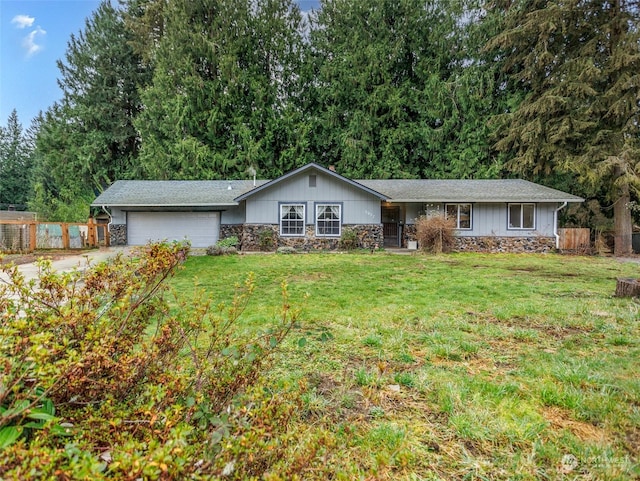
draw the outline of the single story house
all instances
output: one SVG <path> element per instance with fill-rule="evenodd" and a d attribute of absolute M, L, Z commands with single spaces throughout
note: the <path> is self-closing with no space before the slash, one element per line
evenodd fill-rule
<path fill-rule="evenodd" d="M 112 245 L 141 245 L 150 240 L 166 239 L 173 240 L 189 239 L 194 247 L 207 247 L 226 237 L 237 235 L 243 250 L 256 250 L 266 246 L 291 246 L 303 249 L 335 249 L 345 228 L 355 231 L 360 247 L 406 247 L 415 241 L 415 221 L 419 216 L 439 212 L 456 220 L 457 250 L 498 250 L 544 252 L 557 246 L 558 212 L 570 202 L 583 202 L 582 198 L 524 180 L 353 180 L 315 163 L 310 163 L 273 180 L 185 181 L 116 181 L 90 204 L 109 213 Z"/>

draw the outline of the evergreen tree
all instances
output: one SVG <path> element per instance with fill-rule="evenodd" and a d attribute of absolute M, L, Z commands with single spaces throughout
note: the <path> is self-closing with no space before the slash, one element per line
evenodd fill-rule
<path fill-rule="evenodd" d="M 524 92 L 523 101 L 514 109 L 498 117 L 499 131 L 503 134 L 496 147 L 514 157 L 509 166 L 513 171 L 526 175 L 549 175 L 555 171 L 575 173 L 586 184 L 596 190 L 602 186 L 613 205 L 615 229 L 615 255 L 625 255 L 631 252 L 631 214 L 628 207 L 632 195 L 640 192 L 639 160 L 640 156 L 638 99 L 640 95 L 639 6 L 637 1 L 611 0 L 602 2 L 522 0 L 515 2 L 499 2 L 495 4 L 498 14 L 504 15 L 505 28 L 489 42 L 488 47 L 501 63 L 510 80 Z"/>
<path fill-rule="evenodd" d="M 310 116 L 314 121 L 312 142 L 317 158 L 325 164 L 335 164 L 342 174 L 358 177 L 463 177 L 496 175 L 496 171 L 485 135 L 488 104 L 484 98 L 490 87 L 478 74 L 470 50 L 469 22 L 465 23 L 464 3 L 453 0 L 441 0 L 436 2 L 380 0 L 325 0 L 313 23 L 310 44 L 313 67 L 309 80 Z"/>
<path fill-rule="evenodd" d="M 32 148 L 28 137 L 18 119 L 17 112 L 14 108 L 8 118 L 6 127 L 0 127 L 0 204 L 26 205 L 30 195 L 30 184 Z"/>
<path fill-rule="evenodd" d="M 77 204 L 78 199 L 89 199 L 117 179 L 129 177 L 139 149 L 139 139 L 132 122 L 142 108 L 138 91 L 145 83 L 149 76 L 130 45 L 132 36 L 125 28 L 121 12 L 113 7 L 108 1 L 104 1 L 86 22 L 84 30 L 70 38 L 64 61 L 57 62 L 61 75 L 58 81 L 64 95 L 60 105 L 52 107 L 44 118 L 37 144 L 38 167 L 34 176 L 35 205 L 41 210 L 46 208 L 53 217 L 70 216 L 77 220 L 85 220 L 88 213 L 85 208 L 80 212 L 69 211 L 68 206 Z M 59 205 L 63 210 L 59 213 L 50 211 L 50 205 Z"/>
<path fill-rule="evenodd" d="M 89 214 L 89 205 L 95 197 L 93 190 L 88 186 L 89 180 L 80 163 L 80 157 L 76 149 L 81 141 L 76 130 L 69 128 L 69 114 L 61 104 L 54 104 L 40 119 L 38 132 L 35 139 L 33 174 L 33 196 L 29 204 L 30 208 L 38 213 L 43 220 L 66 222 L 85 222 Z"/>
<path fill-rule="evenodd" d="M 77 37 L 72 34 L 65 57 L 66 62 L 58 61 L 61 76 L 59 83 L 64 95 L 63 102 L 68 107 L 76 130 L 84 139 L 80 152 L 82 163 L 94 189 L 99 190 L 117 179 L 127 175 L 139 150 L 139 140 L 132 122 L 142 108 L 138 91 L 149 79 L 149 73 L 142 68 L 140 58 L 134 54 L 131 44 L 132 34 L 126 30 L 122 16 L 108 1 L 103 1 Z"/>
<path fill-rule="evenodd" d="M 242 177 L 251 166 L 262 176 L 278 175 L 294 166 L 290 150 L 295 143 L 294 129 L 297 117 L 295 111 L 290 111 L 290 98 L 297 93 L 292 86 L 301 53 L 300 14 L 294 2 L 278 0 L 204 0 L 196 2 L 180 0 L 167 5 L 164 12 L 164 33 L 153 56 L 155 64 L 153 84 L 142 93 L 145 109 L 137 122 L 143 141 L 139 174 L 147 178 L 204 179 Z"/>

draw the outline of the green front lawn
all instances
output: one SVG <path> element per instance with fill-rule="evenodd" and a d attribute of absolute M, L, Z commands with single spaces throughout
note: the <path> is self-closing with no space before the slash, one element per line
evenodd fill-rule
<path fill-rule="evenodd" d="M 279 317 L 281 282 L 288 281 L 291 305 L 302 308 L 302 320 L 278 358 L 269 380 L 276 389 L 300 389 L 304 407 L 294 428 L 306 437 L 321 431 L 330 439 L 322 453 L 325 471 L 318 471 L 317 478 L 357 479 L 629 479 L 640 475 L 637 464 L 640 447 L 640 331 L 637 301 L 613 298 L 617 277 L 639 277 L 640 265 L 603 258 L 547 255 L 494 255 L 460 254 L 440 256 L 375 254 L 250 255 L 223 257 L 191 257 L 172 283 L 179 293 L 189 296 L 197 288 L 205 289 L 216 301 L 228 301 L 250 271 L 255 273 L 257 289 L 242 319 L 247 330 L 257 329 Z"/>

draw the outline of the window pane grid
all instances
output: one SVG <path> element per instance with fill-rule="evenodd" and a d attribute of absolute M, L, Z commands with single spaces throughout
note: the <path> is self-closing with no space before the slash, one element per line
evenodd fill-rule
<path fill-rule="evenodd" d="M 304 227 L 305 223 L 304 218 L 304 205 L 281 205 L 280 226 L 280 234 L 286 236 L 300 236 L 304 235 Z"/>
<path fill-rule="evenodd" d="M 341 226 L 340 205 L 316 205 L 316 235 L 321 236 L 339 236 Z"/>

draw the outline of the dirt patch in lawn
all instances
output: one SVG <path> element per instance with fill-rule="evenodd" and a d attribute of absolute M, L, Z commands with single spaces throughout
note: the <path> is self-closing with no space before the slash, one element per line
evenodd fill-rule
<path fill-rule="evenodd" d="M 565 429 L 569 431 L 578 438 L 583 441 L 600 442 L 608 442 L 607 432 L 603 429 L 588 423 L 578 421 L 571 419 L 570 414 L 566 411 L 556 407 L 549 407 L 544 410 L 543 414 L 546 420 L 556 429 Z"/>
<path fill-rule="evenodd" d="M 330 277 L 328 274 L 321 272 L 307 272 L 309 273 L 300 274 L 292 276 L 288 279 L 289 284 L 294 284 L 300 282 L 311 282 L 328 279 Z"/>
<path fill-rule="evenodd" d="M 637 456 L 640 454 L 640 428 L 634 427 L 634 428 L 626 432 L 625 437 L 625 447 L 632 455 Z"/>
<path fill-rule="evenodd" d="M 558 340 L 563 340 L 569 337 L 588 334 L 594 331 L 593 327 L 589 325 L 577 326 L 572 326 L 543 323 L 542 322 L 536 323 L 525 317 L 513 316 L 508 319 L 501 319 L 488 315 L 477 315 L 473 313 L 467 313 L 476 316 L 469 320 L 479 325 L 483 323 L 498 325 L 503 328 L 516 329 L 527 329 L 536 331 L 548 337 Z"/>

